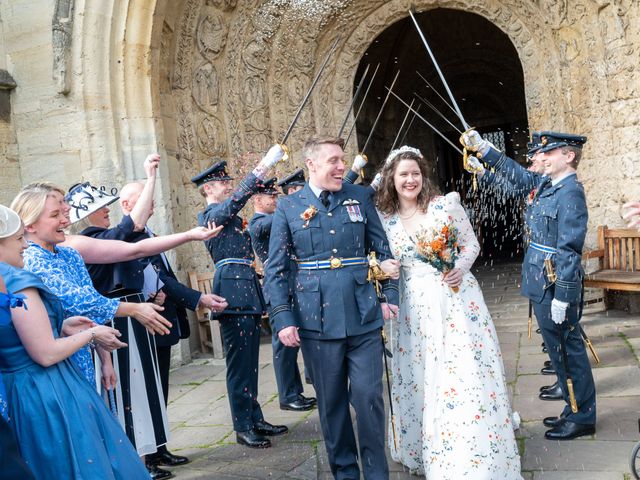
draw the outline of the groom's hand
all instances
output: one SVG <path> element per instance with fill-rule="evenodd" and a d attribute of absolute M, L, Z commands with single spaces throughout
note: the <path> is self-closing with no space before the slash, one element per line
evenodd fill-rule
<path fill-rule="evenodd" d="M 298 327 L 292 326 L 284 328 L 278 332 L 278 336 L 281 342 L 287 347 L 296 347 L 300 346 L 300 340 L 297 328 Z"/>
<path fill-rule="evenodd" d="M 397 305 L 395 305 L 387 303 L 381 303 L 381 306 L 383 315 L 383 319 L 386 321 L 390 319 L 395 318 L 397 317 L 398 311 L 399 309 Z"/>

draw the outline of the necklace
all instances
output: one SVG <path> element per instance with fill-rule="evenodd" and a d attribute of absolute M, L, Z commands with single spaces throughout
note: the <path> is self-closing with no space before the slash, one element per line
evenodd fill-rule
<path fill-rule="evenodd" d="M 415 214 L 418 210 L 418 206 L 416 206 L 411 214 L 405 216 L 401 215 L 399 211 L 398 212 L 398 216 L 402 219 L 408 219 L 414 216 Z"/>

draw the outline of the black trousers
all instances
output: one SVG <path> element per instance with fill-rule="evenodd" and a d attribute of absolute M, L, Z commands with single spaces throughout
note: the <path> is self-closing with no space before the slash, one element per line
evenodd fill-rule
<path fill-rule="evenodd" d="M 28 480 L 35 479 L 20 455 L 18 446 L 15 440 L 12 429 L 0 414 L 0 478 Z"/>

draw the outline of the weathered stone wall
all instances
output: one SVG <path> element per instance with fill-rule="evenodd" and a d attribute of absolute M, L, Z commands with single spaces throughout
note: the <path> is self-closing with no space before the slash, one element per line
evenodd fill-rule
<path fill-rule="evenodd" d="M 190 228 L 203 203 L 188 179 L 217 156 L 231 158 L 231 169 L 239 176 L 250 169 L 250 161 L 235 159 L 249 151 L 263 152 L 282 135 L 337 34 L 341 35 L 339 46 L 290 139 L 296 165 L 301 165 L 299 150 L 304 138 L 314 130 L 336 132 L 349 104 L 356 70 L 367 47 L 388 25 L 405 17 L 411 4 L 421 11 L 439 7 L 466 10 L 484 16 L 509 36 L 522 60 L 530 128 L 581 132 L 589 137 L 580 171 L 589 198 L 591 244 L 597 224 L 621 225 L 620 203 L 640 197 L 639 176 L 634 155 L 640 149 L 639 4 L 630 0 L 592 1 L 452 0 L 384 1 L 347 0 L 307 1 L 267 0 L 15 0 L 0 3 L 0 69 L 6 68 L 19 86 L 10 93 L 11 121 L 0 121 L 1 201 L 8 202 L 20 185 L 36 179 L 49 179 L 67 186 L 84 178 L 113 187 L 142 176 L 141 162 L 149 152 L 158 151 L 163 155 L 154 228 L 162 233 Z M 201 244 L 181 247 L 173 257 L 183 279 L 187 270 L 208 268 L 210 262 Z M 292 170 L 294 165 L 279 165 L 278 174 Z"/>

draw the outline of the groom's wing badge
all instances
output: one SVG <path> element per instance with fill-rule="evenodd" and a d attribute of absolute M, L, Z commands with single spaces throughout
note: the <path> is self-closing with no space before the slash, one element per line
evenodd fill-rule
<path fill-rule="evenodd" d="M 348 199 L 342 202 L 343 207 L 344 206 L 354 205 L 358 205 L 361 203 L 357 200 L 353 199 Z"/>

